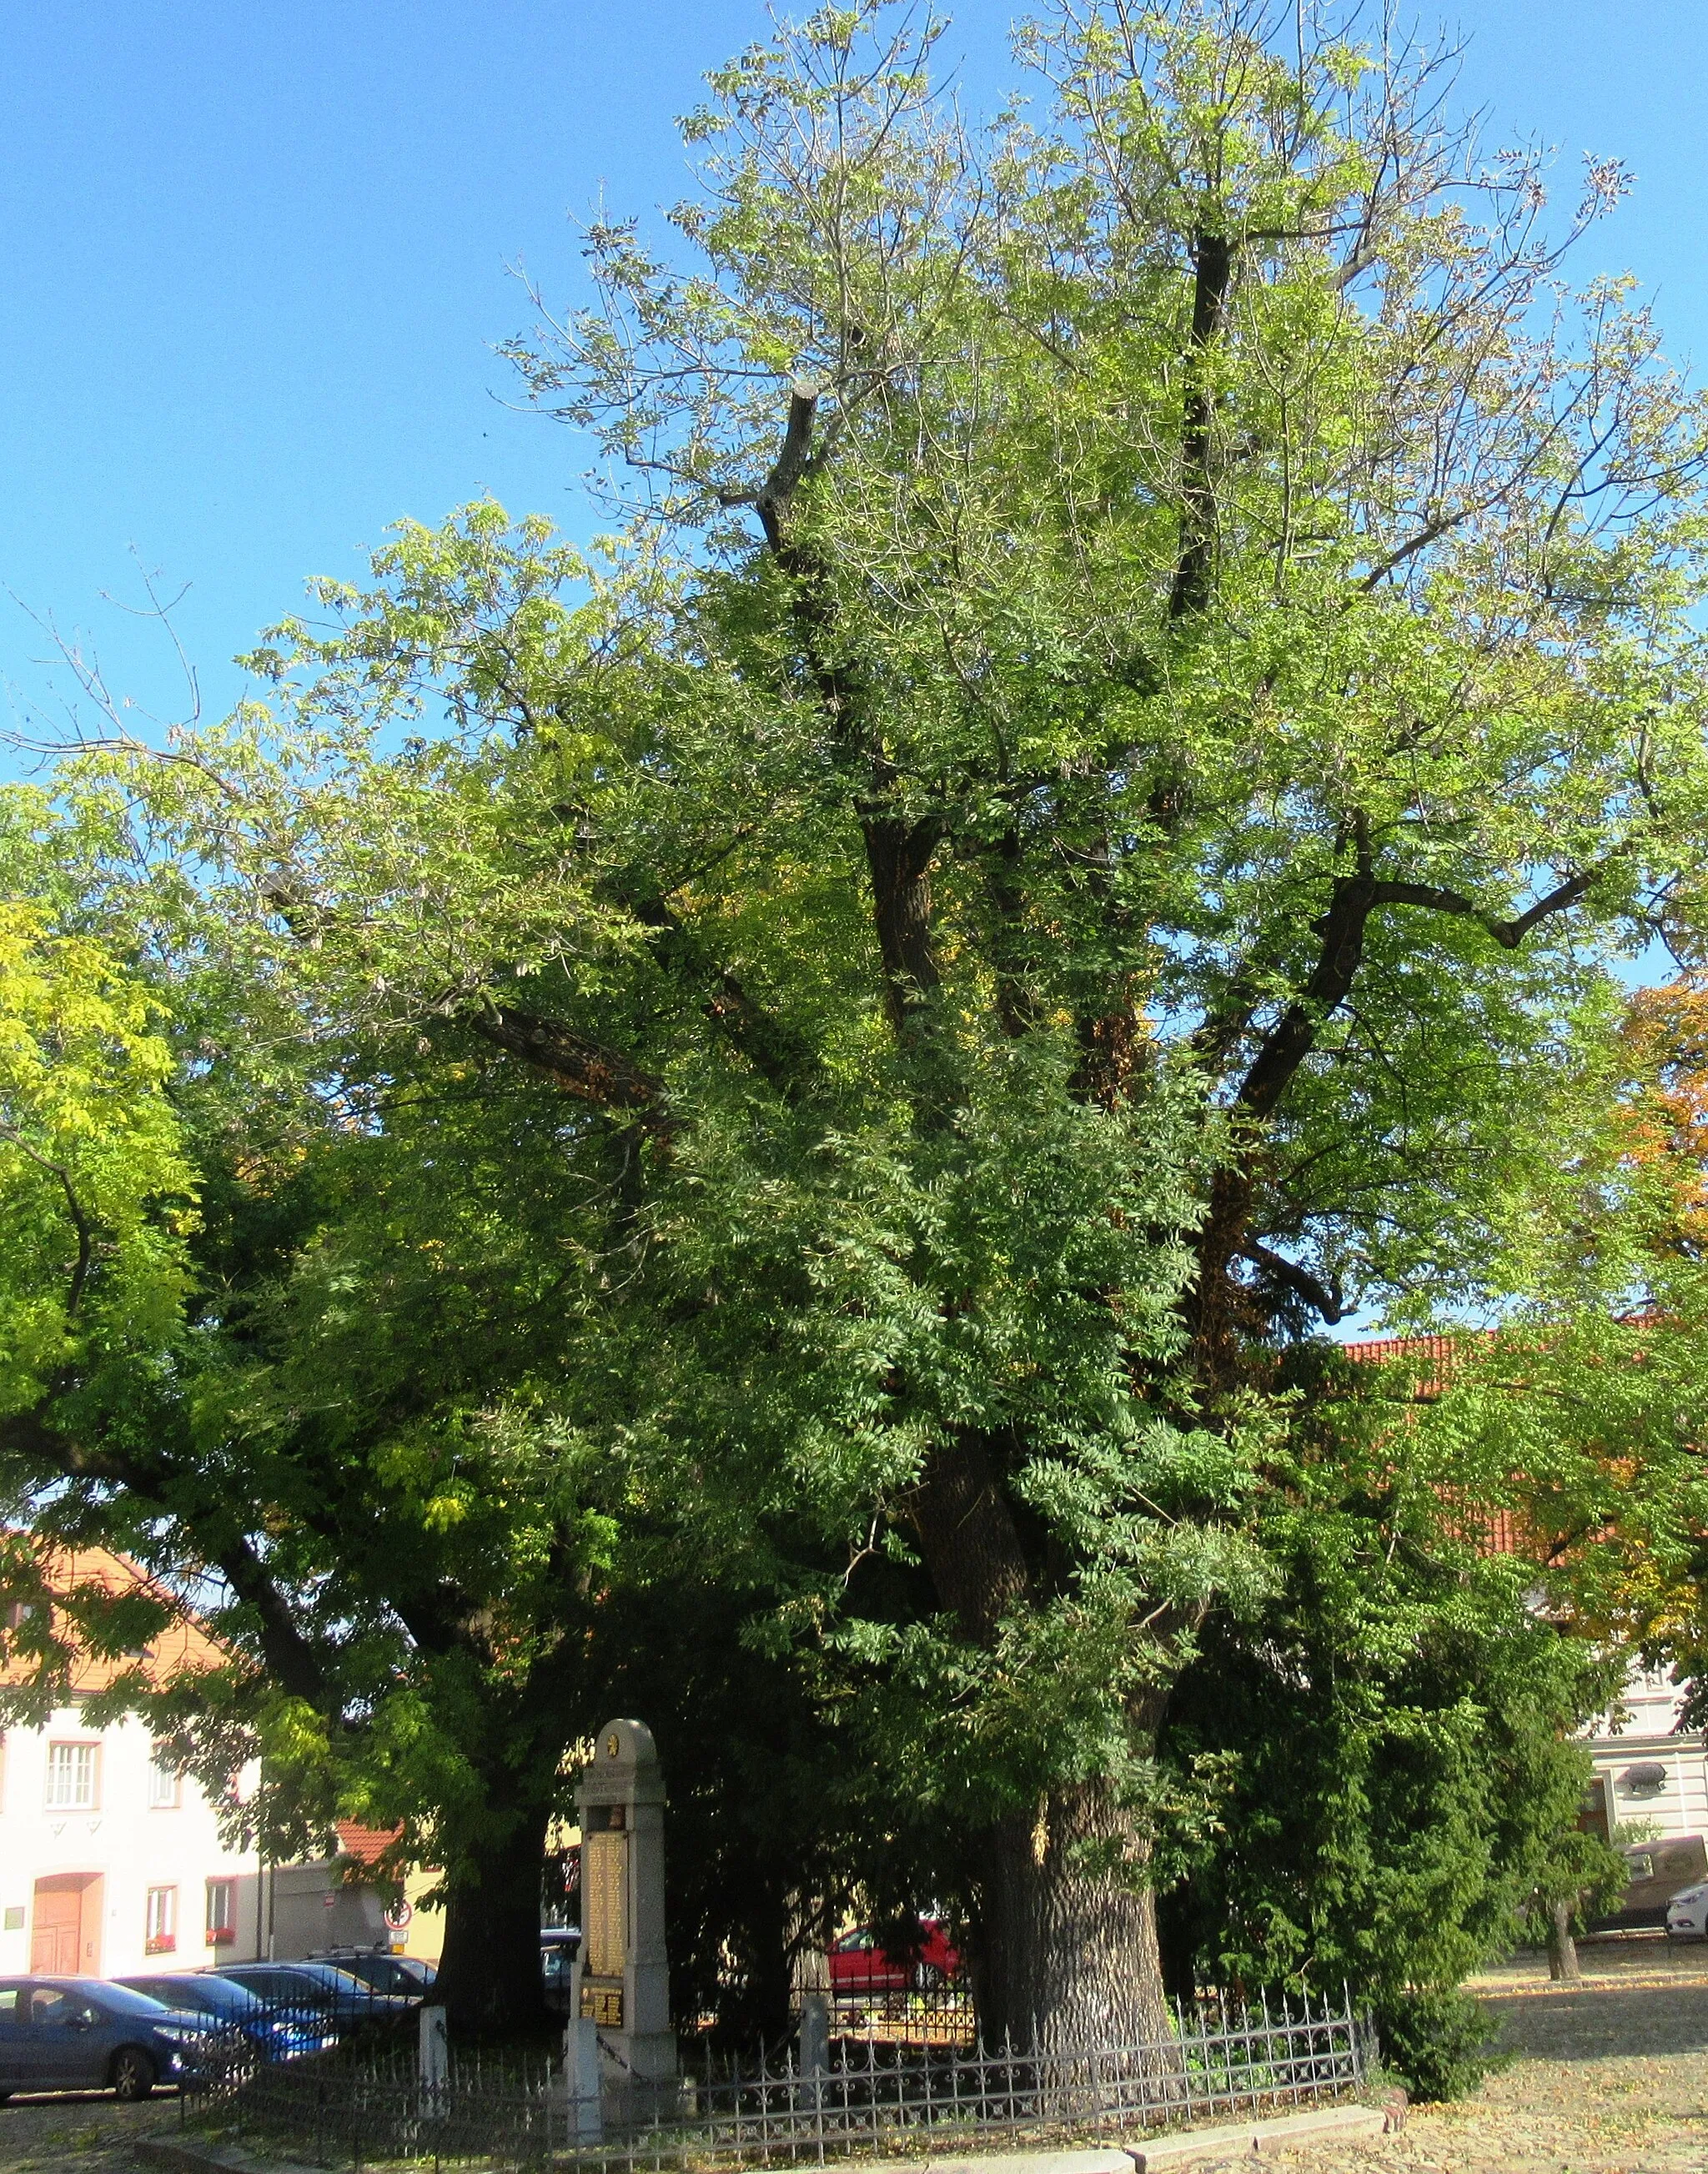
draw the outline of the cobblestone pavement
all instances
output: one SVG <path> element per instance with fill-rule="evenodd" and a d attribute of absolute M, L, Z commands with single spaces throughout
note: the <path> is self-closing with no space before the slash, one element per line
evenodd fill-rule
<path fill-rule="evenodd" d="M 0 2106 L 0 2169 L 6 2174 L 122 2174 L 134 2166 L 130 2148 L 133 2139 L 144 2134 L 176 2132 L 179 2117 L 176 2097 L 159 2096 L 141 2104 L 121 2105 L 109 2095 L 69 2094 L 53 2097 L 20 2098 Z"/>
<path fill-rule="evenodd" d="M 1516 2058 L 1467 2101 L 1413 2109 L 1400 2136 L 1277 2154 L 1273 2164 L 1292 2174 L 1688 2174 L 1708 2171 L 1708 1946 L 1668 1950 L 1665 1942 L 1624 1942 L 1583 1945 L 1584 1986 L 1569 1992 L 1550 1987 L 1541 1958 L 1526 1958 L 1479 1979 L 1473 1987 L 1500 2026 L 1501 2047 Z"/>

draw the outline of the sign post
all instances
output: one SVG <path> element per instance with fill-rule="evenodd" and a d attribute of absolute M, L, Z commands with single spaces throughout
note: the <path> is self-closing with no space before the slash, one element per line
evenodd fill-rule
<path fill-rule="evenodd" d="M 579 2018 L 592 2025 L 613 2083 L 653 2086 L 675 2080 L 678 2052 L 670 2022 L 664 1917 L 663 1814 L 666 1796 L 653 1738 L 643 1723 L 619 1718 L 600 1730 L 592 1763 L 583 1771 L 577 1793 L 581 1821 L 582 1939 Z"/>

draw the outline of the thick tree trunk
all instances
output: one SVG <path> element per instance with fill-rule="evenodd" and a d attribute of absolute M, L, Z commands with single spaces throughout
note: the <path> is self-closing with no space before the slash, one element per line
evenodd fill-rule
<path fill-rule="evenodd" d="M 1550 1907 L 1548 1948 L 1550 1977 L 1553 1981 L 1576 1983 L 1581 1982 L 1581 1975 L 1576 1943 L 1570 1927 L 1575 1907 L 1573 1900 L 1566 1899 L 1554 1901 Z"/>
<path fill-rule="evenodd" d="M 1035 1819 L 1015 1814 L 1003 1820 L 989 1837 L 985 1874 L 980 2020 L 986 2042 L 1051 2053 L 1170 2044 L 1172 2026 L 1164 1987 L 1152 1892 L 1132 1886 L 1133 1873 L 1143 1873 L 1147 1852 L 1105 1784 L 1095 1781 L 1052 1793 Z M 1149 2064 L 1165 2074 L 1174 2069 L 1171 2052 Z"/>
<path fill-rule="evenodd" d="M 506 1821 L 494 1820 L 490 1846 L 480 1851 L 468 1874 L 451 1884 L 446 1903 L 445 1943 L 435 1996 L 447 2009 L 447 2022 L 453 2036 L 463 2039 L 512 2039 L 541 2036 L 552 2026 L 542 1992 L 539 1933 L 546 1814 L 543 1812 Z"/>
<path fill-rule="evenodd" d="M 981 2028 L 986 2042 L 1051 2054 L 1150 2044 L 1167 2047 L 1172 2036 L 1158 1945 L 1154 1895 L 1143 1883 L 1149 1849 L 1103 1780 L 1054 1788 L 1035 1814 L 1008 1814 L 986 1836 L 982 1871 L 982 1929 L 977 1988 Z M 1030 1589 L 1029 1572 L 1014 1521 L 981 1440 L 965 1435 L 937 1451 L 913 1501 L 914 1522 L 938 1596 L 970 1636 L 986 1644 Z M 1144 1736 L 1159 1727 L 1165 1700 L 1160 1695 L 1129 1722 Z M 1170 2052 L 1149 2064 L 1159 2075 L 1175 2072 Z"/>

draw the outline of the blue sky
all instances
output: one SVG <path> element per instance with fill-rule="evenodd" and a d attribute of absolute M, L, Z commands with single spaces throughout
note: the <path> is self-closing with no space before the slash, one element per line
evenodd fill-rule
<path fill-rule="evenodd" d="M 116 690 L 162 707 L 173 692 L 151 634 L 101 599 L 139 600 L 131 552 L 188 591 L 179 625 L 216 707 L 241 684 L 228 661 L 268 621 L 295 607 L 309 574 L 352 575 L 398 516 L 433 520 L 481 490 L 585 530 L 570 435 L 501 404 L 508 379 L 490 345 L 527 321 L 527 300 L 505 268 L 520 260 L 555 294 L 569 294 L 579 271 L 571 214 L 596 203 L 646 213 L 684 192 L 689 179 L 672 120 L 696 100 L 701 72 L 765 30 L 760 8 L 728 0 L 0 0 L 0 587 L 93 636 Z M 1569 166 L 1583 149 L 1620 156 L 1638 175 L 1636 194 L 1592 242 L 1585 269 L 1630 266 L 1653 295 L 1675 351 L 1707 360 L 1708 4 L 1689 0 L 1484 0 L 1444 15 L 1471 35 L 1462 96 L 1489 109 L 1495 133 L 1530 133 L 1558 145 Z M 950 31 L 970 103 L 986 102 L 1005 78 L 1008 6 L 976 0 Z M 0 596 L 0 678 L 27 697 L 42 690 L 42 636 Z"/>

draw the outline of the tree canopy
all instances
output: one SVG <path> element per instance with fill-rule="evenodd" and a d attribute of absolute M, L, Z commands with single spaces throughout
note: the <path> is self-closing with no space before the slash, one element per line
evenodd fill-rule
<path fill-rule="evenodd" d="M 1361 1304 L 1403 1312 L 1499 1301 L 1525 1271 L 1516 1209 L 1568 1155 L 1592 1106 L 1621 957 L 1689 914 L 1705 799 L 1698 625 L 1705 420 L 1625 282 L 1565 283 L 1568 246 L 1624 186 L 1603 165 L 1562 222 L 1531 155 L 1487 159 L 1450 117 L 1443 56 L 1362 42 L 1353 16 L 1239 0 L 1110 1 L 1024 30 L 1016 64 L 1032 100 L 975 127 L 932 83 L 938 26 L 868 5 L 823 12 L 732 62 L 688 127 L 702 184 L 658 245 L 615 223 L 588 237 L 601 300 L 513 343 L 532 397 L 595 440 L 622 533 L 589 556 L 486 504 L 397 535 L 363 590 L 329 583 L 255 654 L 256 700 L 162 750 L 97 733 L 62 766 L 57 811 L 22 816 L 67 870 L 52 910 L 151 993 L 201 1191 L 193 1284 L 157 1340 L 147 1442 L 123 1435 L 127 1387 L 72 1353 L 10 1392 L 14 1487 L 217 1567 L 307 1747 L 342 1744 L 369 1815 L 413 1819 L 452 1874 L 451 1987 L 496 1906 L 520 1956 L 527 1899 L 505 1882 L 607 1681 L 599 1625 L 687 1575 L 746 1599 L 754 1653 L 803 1669 L 828 1728 L 892 1778 L 891 1831 L 924 1809 L 959 1851 L 988 2025 L 1032 2043 L 1152 2035 L 1165 2015 L 1152 1890 L 1156 1855 L 1212 1819 L 1221 1748 L 1167 1752 L 1170 1699 L 1220 1625 L 1279 1620 L 1302 1578 L 1287 1344 Z M 1491 1436 L 1466 1430 L 1466 1485 L 1511 1477 Z M 1536 1709 L 1570 1720 L 1570 1668 Z"/>

